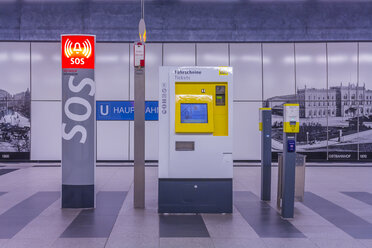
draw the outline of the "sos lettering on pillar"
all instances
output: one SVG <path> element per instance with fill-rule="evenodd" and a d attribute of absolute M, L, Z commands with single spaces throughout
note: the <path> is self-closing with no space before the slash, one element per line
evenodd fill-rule
<path fill-rule="evenodd" d="M 95 92 L 96 92 L 94 71 L 95 67 L 95 36 L 91 35 L 62 35 L 62 142 L 62 207 L 67 208 L 89 208 L 94 207 L 95 203 L 94 183 L 96 142 L 95 131 Z"/>

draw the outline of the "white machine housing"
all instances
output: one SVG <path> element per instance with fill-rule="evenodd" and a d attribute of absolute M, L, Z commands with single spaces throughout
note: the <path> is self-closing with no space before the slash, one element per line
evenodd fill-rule
<path fill-rule="evenodd" d="M 183 178 L 181 179 L 202 178 L 219 179 L 233 177 L 233 159 L 232 155 L 233 145 L 233 75 L 231 67 L 160 67 L 159 76 L 159 159 L 159 178 Z M 206 83 L 211 82 L 227 82 L 228 92 L 227 90 L 228 118 L 228 136 L 216 136 L 206 133 L 175 133 L 175 86 L 176 82 Z M 195 151 L 176 151 L 175 146 L 176 141 L 191 141 L 195 142 Z"/>

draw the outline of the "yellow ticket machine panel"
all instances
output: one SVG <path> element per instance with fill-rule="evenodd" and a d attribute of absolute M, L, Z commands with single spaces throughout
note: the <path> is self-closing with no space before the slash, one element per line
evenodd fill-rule
<path fill-rule="evenodd" d="M 228 136 L 228 114 L 227 83 L 223 82 L 176 82 L 175 87 L 175 133 L 209 133 L 214 135 L 212 136 Z"/>

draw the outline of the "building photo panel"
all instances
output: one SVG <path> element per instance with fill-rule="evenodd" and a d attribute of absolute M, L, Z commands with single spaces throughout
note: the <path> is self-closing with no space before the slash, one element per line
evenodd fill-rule
<path fill-rule="evenodd" d="M 358 94 L 360 98 L 359 101 L 359 140 L 358 138 L 359 146 L 359 160 L 372 160 L 372 43 L 368 42 L 360 42 L 359 45 L 359 82 L 360 90 Z"/>
<path fill-rule="evenodd" d="M 297 143 L 296 148 L 297 152 L 307 155 L 307 159 L 312 160 L 325 160 L 327 153 L 327 118 L 332 111 L 329 110 L 327 91 L 327 80 L 326 47 L 326 43 L 297 43 L 295 46 L 296 83 L 296 99 L 300 106 L 300 130 L 297 136 Z"/>
<path fill-rule="evenodd" d="M 349 160 L 358 160 L 359 133 L 358 132 L 359 118 L 361 114 L 359 102 L 363 97 L 364 87 L 358 84 L 358 43 L 327 43 L 328 59 L 328 84 L 329 108 L 330 114 L 328 118 L 328 161 L 341 160 L 347 161 Z"/>
<path fill-rule="evenodd" d="M 268 43 L 263 45 L 263 95 L 264 97 L 263 106 L 272 108 L 272 143 L 273 159 L 277 159 L 277 154 L 283 150 L 283 104 L 296 102 L 295 86 L 294 43 L 278 43 L 272 44 Z"/>
<path fill-rule="evenodd" d="M 28 160 L 30 157 L 30 117 L 31 113 L 30 108 L 31 101 L 30 88 L 30 52 L 28 43 L 5 43 L 0 43 L 0 73 L 1 77 L 0 92 L 0 160 L 4 161 L 11 160 Z"/>

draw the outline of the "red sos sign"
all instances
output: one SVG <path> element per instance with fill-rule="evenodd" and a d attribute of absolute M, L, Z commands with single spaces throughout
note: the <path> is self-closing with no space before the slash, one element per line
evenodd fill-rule
<path fill-rule="evenodd" d="M 62 35 L 62 68 L 77 68 L 90 69 L 94 69 L 95 49 L 95 36 L 87 35 Z"/>

